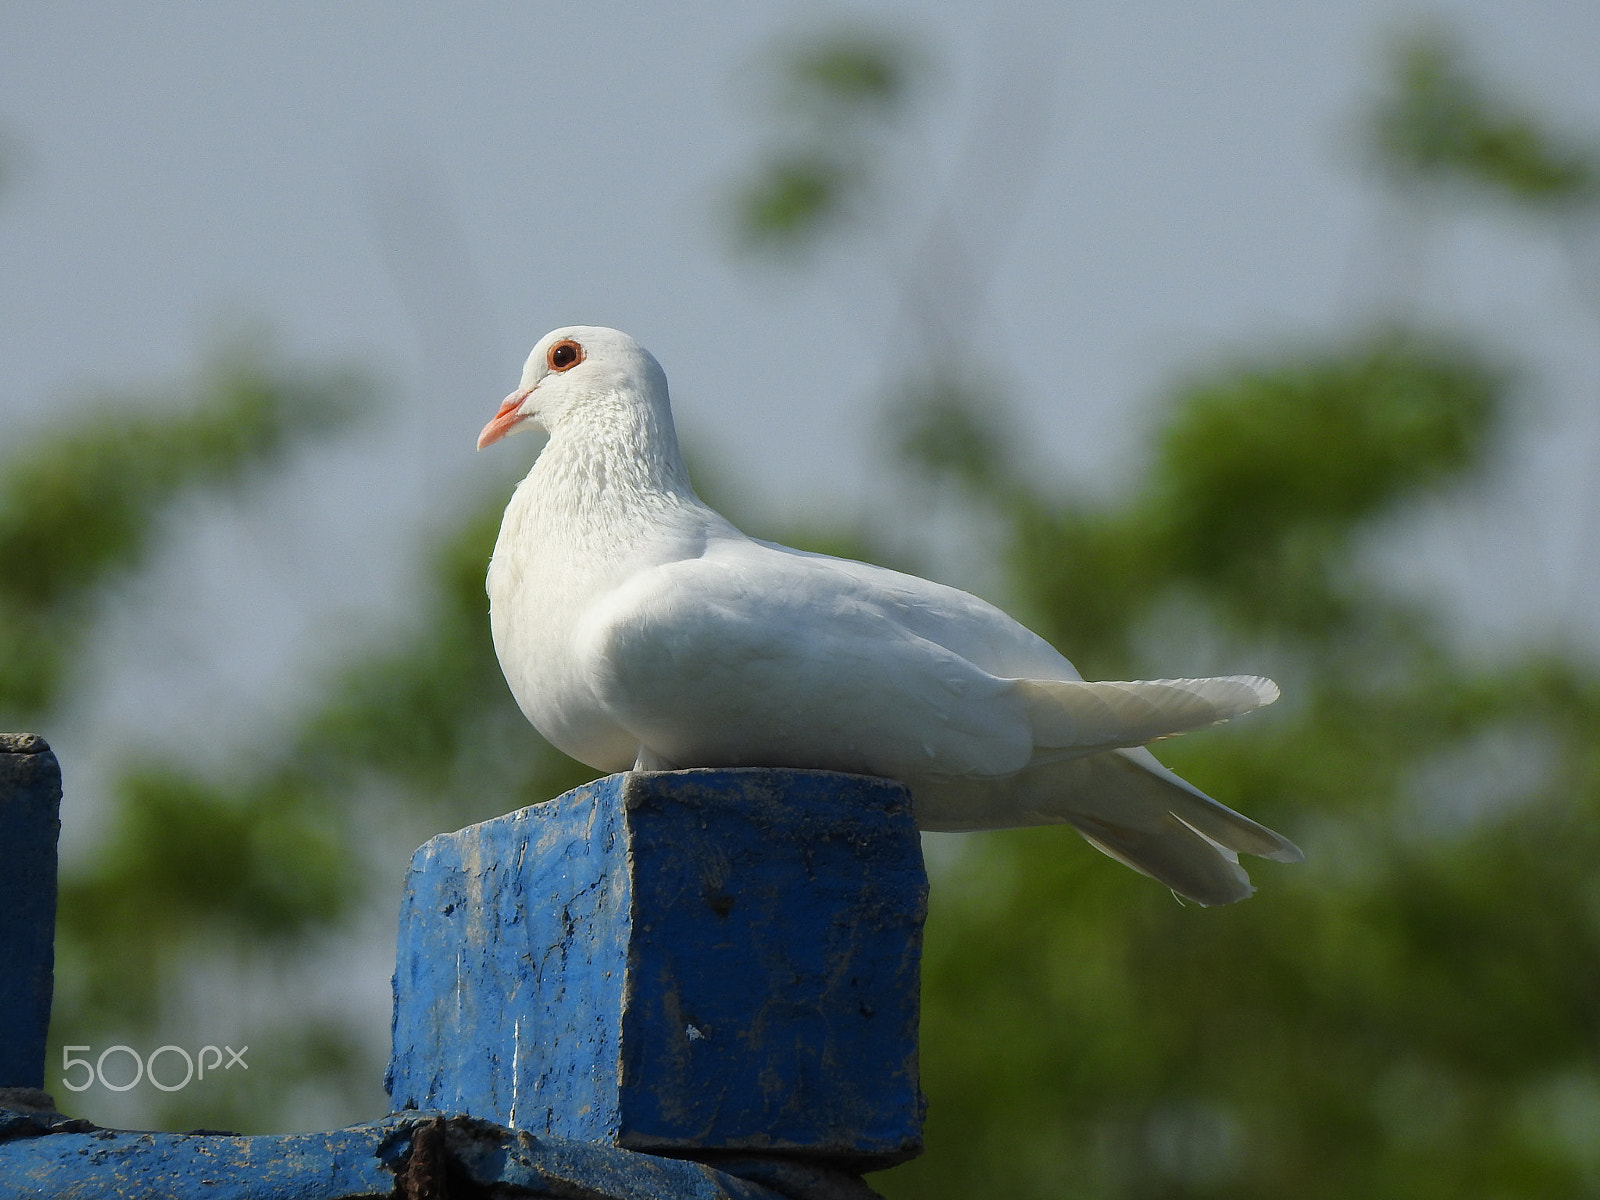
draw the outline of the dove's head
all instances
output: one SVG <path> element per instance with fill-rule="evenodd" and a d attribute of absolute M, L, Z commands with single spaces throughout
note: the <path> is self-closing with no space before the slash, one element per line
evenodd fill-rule
<path fill-rule="evenodd" d="M 670 422 L 667 412 L 667 379 L 657 360 L 631 337 L 615 329 L 592 326 L 572 326 L 554 330 L 539 341 L 528 358 L 517 390 L 504 400 L 494 418 L 481 431 L 477 444 L 479 450 L 510 434 L 532 428 L 553 434 L 564 425 L 606 419 L 607 414 L 633 409 Z"/>

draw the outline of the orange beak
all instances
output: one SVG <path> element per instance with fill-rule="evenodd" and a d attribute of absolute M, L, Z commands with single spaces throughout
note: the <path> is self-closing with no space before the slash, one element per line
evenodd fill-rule
<path fill-rule="evenodd" d="M 477 449 L 481 450 L 508 435 L 528 415 L 518 411 L 532 390 L 531 388 L 512 393 L 502 403 L 494 418 L 484 426 L 477 440 Z"/>

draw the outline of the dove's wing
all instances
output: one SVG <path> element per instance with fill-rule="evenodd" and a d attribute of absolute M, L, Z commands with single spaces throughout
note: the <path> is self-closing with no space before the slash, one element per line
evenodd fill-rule
<path fill-rule="evenodd" d="M 1017 680 L 1016 687 L 1026 700 L 1036 747 L 1056 758 L 1114 747 L 1128 747 L 1210 725 L 1276 701 L 1279 691 L 1274 681 L 1255 675 L 1146 681 L 1102 681 Z"/>
<path fill-rule="evenodd" d="M 913 775 L 1005 776 L 1044 756 L 1064 758 L 1129 746 L 1210 724 L 1266 703 L 1277 693 L 1270 681 L 1248 678 L 1086 684 L 1049 645 L 990 605 L 955 589 L 868 565 L 731 538 L 711 544 L 704 555 L 639 572 L 596 608 L 580 634 L 583 661 L 610 719 L 636 737 L 654 761 L 703 765 L 804 765 L 906 778 Z M 1034 670 L 1054 677 L 1028 680 L 998 672 Z"/>
<path fill-rule="evenodd" d="M 867 597 L 900 627 L 958 655 L 995 677 L 1016 679 L 1077 680 L 1082 678 L 1071 662 L 1044 639 L 990 603 L 956 588 L 868 563 L 799 550 L 768 542 L 754 542 L 753 546 L 781 557 L 781 570 L 813 570 L 815 587 L 848 587 Z"/>
<path fill-rule="evenodd" d="M 908 627 L 872 588 L 820 558 L 785 554 L 757 543 L 715 542 L 704 555 L 639 571 L 590 612 L 579 629 L 579 660 L 609 718 L 639 740 L 656 761 L 676 764 L 798 766 L 897 776 L 916 770 L 994 775 L 1019 770 L 1034 752 L 1025 702 L 1001 679 Z"/>

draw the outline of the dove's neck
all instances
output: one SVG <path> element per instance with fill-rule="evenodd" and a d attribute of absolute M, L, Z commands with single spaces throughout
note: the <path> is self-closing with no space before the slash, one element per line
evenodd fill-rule
<path fill-rule="evenodd" d="M 525 541 L 541 544 L 543 554 L 569 555 L 595 566 L 633 558 L 640 548 L 661 543 L 664 535 L 705 529 L 708 523 L 726 524 L 695 495 L 680 453 L 670 414 L 665 405 L 597 404 L 586 414 L 582 427 L 557 426 L 507 512 Z"/>

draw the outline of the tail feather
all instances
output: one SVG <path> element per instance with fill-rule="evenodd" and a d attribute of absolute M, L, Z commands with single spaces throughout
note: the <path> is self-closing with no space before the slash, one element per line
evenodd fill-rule
<path fill-rule="evenodd" d="M 928 776 L 909 781 L 923 829 L 975 829 L 1063 823 L 1071 825 L 1097 848 L 1201 905 L 1226 904 L 1249 896 L 1253 889 L 1237 858 L 1240 851 L 1284 862 L 1301 861 L 1301 852 L 1288 839 L 1213 800 L 1160 765 L 1149 752 L 1137 747 L 1064 759 L 1041 759 L 1013 776 L 985 779 Z"/>
<path fill-rule="evenodd" d="M 1131 749 L 1120 752 L 1119 757 L 1167 786 L 1159 795 L 1159 802 L 1169 806 L 1171 813 L 1206 838 L 1239 853 L 1247 853 L 1279 862 L 1296 863 L 1303 861 L 1303 853 L 1291 841 L 1267 827 L 1214 800 L 1162 765 L 1147 749 Z"/>
<path fill-rule="evenodd" d="M 1235 853 L 1218 846 L 1170 816 L 1173 827 L 1154 837 L 1144 830 L 1136 831 L 1105 825 L 1090 818 L 1066 818 L 1090 845 L 1127 866 L 1161 882 L 1180 895 L 1203 906 L 1223 905 L 1249 897 L 1255 890 Z"/>

